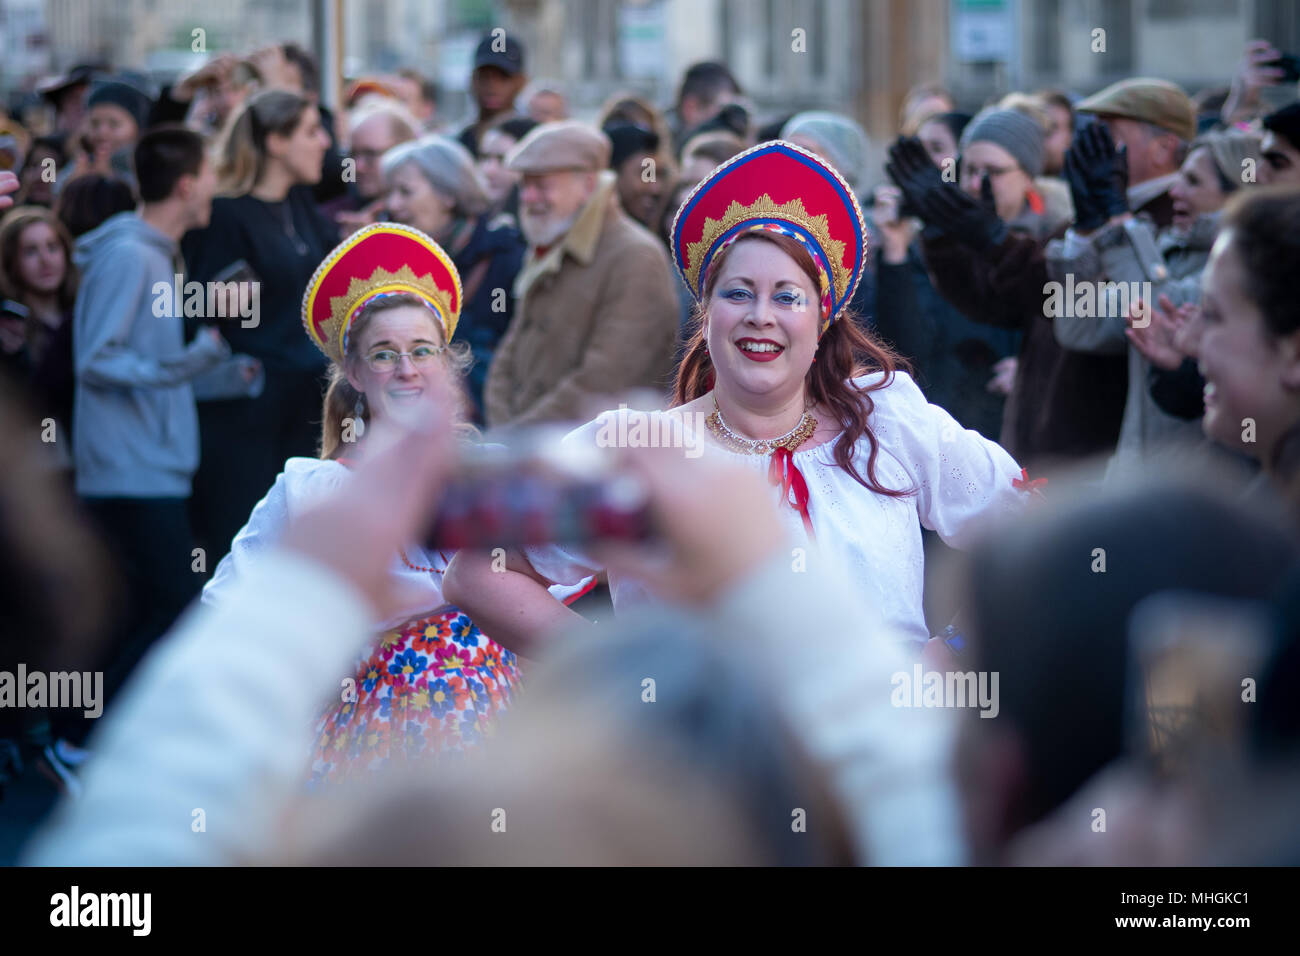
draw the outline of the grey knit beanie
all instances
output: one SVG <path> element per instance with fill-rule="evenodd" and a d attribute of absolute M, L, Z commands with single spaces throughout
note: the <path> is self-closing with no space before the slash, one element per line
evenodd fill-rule
<path fill-rule="evenodd" d="M 972 143 L 982 141 L 993 143 L 1007 151 L 1030 177 L 1036 177 L 1042 174 L 1044 159 L 1043 133 L 1035 121 L 1023 113 L 1010 109 L 990 109 L 980 112 L 967 126 L 962 135 L 960 145 L 963 152 Z"/>
<path fill-rule="evenodd" d="M 788 139 L 796 135 L 807 137 L 819 145 L 818 151 L 844 178 L 853 189 L 857 188 L 870 151 L 870 143 L 861 126 L 848 117 L 828 111 L 808 111 L 797 114 L 787 121 L 781 131 L 781 138 Z"/>

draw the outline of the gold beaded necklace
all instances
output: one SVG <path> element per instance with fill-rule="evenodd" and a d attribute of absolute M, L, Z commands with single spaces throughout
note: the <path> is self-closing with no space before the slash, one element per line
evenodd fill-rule
<path fill-rule="evenodd" d="M 722 417 L 715 393 L 714 398 L 715 411 L 706 418 L 706 425 L 714 436 L 726 447 L 734 451 L 759 455 L 769 455 L 782 447 L 792 452 L 813 435 L 818 425 L 818 421 L 810 412 L 805 411 L 798 424 L 789 432 L 775 439 L 757 440 L 749 439 L 734 433 L 726 424 Z"/>

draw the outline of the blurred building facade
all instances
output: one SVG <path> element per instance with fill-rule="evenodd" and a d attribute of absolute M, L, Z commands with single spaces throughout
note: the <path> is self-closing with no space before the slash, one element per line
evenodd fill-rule
<path fill-rule="evenodd" d="M 529 75 L 558 82 L 568 90 L 576 115 L 589 117 L 615 89 L 634 89 L 667 106 L 684 69 L 702 58 L 728 61 L 764 120 L 812 106 L 842 110 L 858 118 L 876 140 L 892 136 L 899 106 L 909 86 L 922 81 L 945 81 L 964 108 L 972 109 L 1010 89 L 1052 86 L 1084 94 L 1125 75 L 1150 74 L 1172 79 L 1190 90 L 1228 83 L 1246 39 L 1263 36 L 1285 50 L 1300 50 L 1300 4 L 1287 0 L 108 0 L 0 0 L 6 79 L 11 85 L 18 74 L 57 70 L 90 58 L 163 73 L 181 68 L 193 54 L 194 29 L 203 29 L 207 52 L 243 51 L 279 39 L 322 47 L 324 17 L 340 26 L 342 70 L 350 74 L 413 66 L 438 80 L 445 94 L 442 115 L 452 119 L 467 109 L 466 88 L 473 47 L 484 31 L 498 25 L 518 34 L 527 45 Z"/>

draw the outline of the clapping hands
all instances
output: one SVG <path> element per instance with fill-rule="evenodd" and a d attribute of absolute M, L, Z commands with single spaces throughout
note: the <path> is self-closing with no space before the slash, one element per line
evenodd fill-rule
<path fill-rule="evenodd" d="M 1090 232 L 1105 224 L 1111 217 L 1129 212 L 1127 193 L 1129 178 L 1126 147 L 1116 148 L 1109 129 L 1104 122 L 1095 122 L 1084 127 L 1075 138 L 1065 157 L 1064 175 L 1070 186 L 1075 209 L 1075 229 L 1081 232 Z"/>
<path fill-rule="evenodd" d="M 902 192 L 907 204 L 915 209 L 928 226 L 977 251 L 984 251 L 999 245 L 1006 238 L 1007 228 L 996 212 L 991 182 L 987 176 L 982 178 L 980 199 L 976 200 L 964 192 L 957 184 L 945 181 L 939 169 L 933 164 L 920 141 L 914 137 L 902 137 L 890 147 L 886 171 Z"/>
<path fill-rule="evenodd" d="M 1194 315 L 1197 308 L 1196 304 L 1188 303 L 1175 307 L 1167 295 L 1160 295 L 1158 308 L 1139 301 L 1134 303 L 1127 318 L 1129 325 L 1126 331 L 1128 339 L 1143 357 L 1156 367 L 1171 371 L 1179 367 L 1185 359 L 1191 357 L 1179 345 L 1179 332 Z M 1146 322 L 1139 324 L 1139 318 L 1148 318 Z"/>
<path fill-rule="evenodd" d="M 13 172 L 4 171 L 0 173 L 0 210 L 7 209 L 14 205 L 13 193 L 17 192 L 20 188 L 21 184 L 17 176 Z"/>

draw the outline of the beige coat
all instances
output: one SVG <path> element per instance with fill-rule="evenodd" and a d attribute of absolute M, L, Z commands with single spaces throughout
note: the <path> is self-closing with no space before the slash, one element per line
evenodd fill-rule
<path fill-rule="evenodd" d="M 539 259 L 531 246 L 515 284 L 516 311 L 491 364 L 485 387 L 486 416 L 489 426 L 587 419 L 592 402 L 637 387 L 667 390 L 673 370 L 679 311 L 669 259 L 660 242 L 619 208 L 612 174 L 602 172 L 597 189 L 566 236 Z"/>

